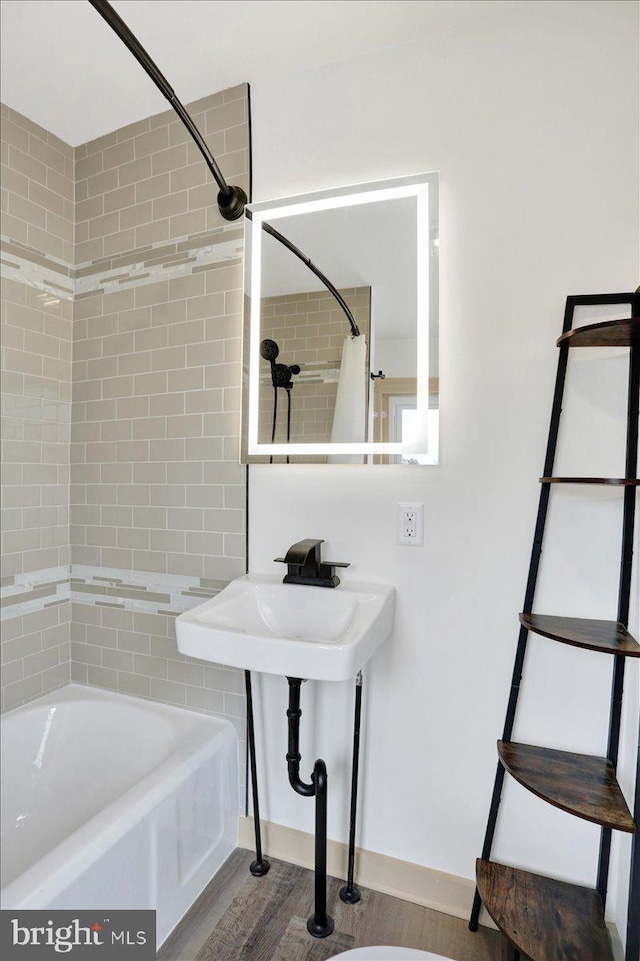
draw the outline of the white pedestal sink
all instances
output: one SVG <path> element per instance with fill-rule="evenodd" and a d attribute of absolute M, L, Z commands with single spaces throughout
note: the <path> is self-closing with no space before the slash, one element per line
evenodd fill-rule
<path fill-rule="evenodd" d="M 329 588 L 283 583 L 280 575 L 248 574 L 231 582 L 220 594 L 176 618 L 177 646 L 181 653 L 219 664 L 255 671 L 315 680 L 340 681 L 352 679 L 391 633 L 394 613 L 395 589 L 386 585 L 343 582 L 336 588 Z"/>

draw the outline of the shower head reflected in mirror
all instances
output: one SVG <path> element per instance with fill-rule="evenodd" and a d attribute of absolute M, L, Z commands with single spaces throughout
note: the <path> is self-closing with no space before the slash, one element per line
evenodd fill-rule
<path fill-rule="evenodd" d="M 279 348 L 276 342 L 270 339 L 264 339 L 260 345 L 260 353 L 262 358 L 273 363 L 279 354 Z"/>

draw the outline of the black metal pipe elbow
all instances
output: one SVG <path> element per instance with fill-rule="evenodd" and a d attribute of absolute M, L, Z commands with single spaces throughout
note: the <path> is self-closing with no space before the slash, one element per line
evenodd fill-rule
<path fill-rule="evenodd" d="M 299 728 L 302 712 L 300 708 L 300 689 L 302 680 L 297 678 L 288 678 L 289 688 L 289 706 L 287 711 L 288 725 L 288 750 L 286 756 L 289 780 L 292 787 L 297 793 L 303 796 L 315 796 L 315 787 L 313 783 L 308 784 L 301 780 L 299 773 L 301 758 L 299 751 Z"/>

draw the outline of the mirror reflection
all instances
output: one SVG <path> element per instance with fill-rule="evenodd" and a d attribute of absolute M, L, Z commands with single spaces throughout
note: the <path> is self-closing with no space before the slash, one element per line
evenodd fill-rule
<path fill-rule="evenodd" d="M 248 212 L 246 246 L 245 386 L 243 420 L 243 458 L 249 462 L 332 463 L 437 463 L 438 437 L 438 175 L 428 175 L 354 187 L 275 203 L 251 205 Z"/>

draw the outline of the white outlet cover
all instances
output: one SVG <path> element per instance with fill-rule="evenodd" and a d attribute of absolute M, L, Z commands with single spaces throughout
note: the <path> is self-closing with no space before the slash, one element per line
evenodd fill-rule
<path fill-rule="evenodd" d="M 397 544 L 404 546 L 423 546 L 424 540 L 424 503 L 409 503 L 405 502 L 398 504 L 397 513 Z M 414 534 L 409 533 L 407 529 L 409 527 L 413 528 Z"/>

